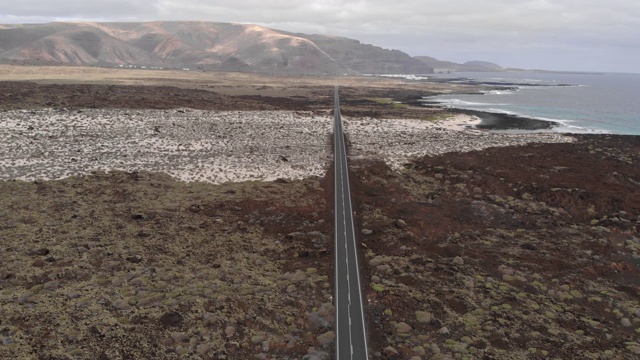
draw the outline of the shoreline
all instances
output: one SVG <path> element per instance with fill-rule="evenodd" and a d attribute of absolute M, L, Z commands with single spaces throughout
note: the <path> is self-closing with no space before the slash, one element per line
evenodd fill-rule
<path fill-rule="evenodd" d="M 503 113 L 497 113 L 473 110 L 459 109 L 455 108 L 455 113 L 462 114 L 479 118 L 482 121 L 475 127 L 484 130 L 518 130 L 529 131 L 552 130 L 561 125 L 560 123 L 548 120 L 544 120 L 509 114 Z"/>
<path fill-rule="evenodd" d="M 426 108 L 435 108 L 449 111 L 454 114 L 462 114 L 478 118 L 482 121 L 474 127 L 483 130 L 494 130 L 498 131 L 507 130 L 533 131 L 548 130 L 552 130 L 557 127 L 562 126 L 560 122 L 538 119 L 519 115 L 496 112 L 492 112 L 476 110 L 472 110 L 453 107 L 448 107 L 438 102 L 429 100 L 419 101 L 413 100 L 408 105 L 418 106 Z M 455 94 L 463 95 L 467 93 L 460 92 Z M 431 97 L 427 95 L 425 98 Z"/>

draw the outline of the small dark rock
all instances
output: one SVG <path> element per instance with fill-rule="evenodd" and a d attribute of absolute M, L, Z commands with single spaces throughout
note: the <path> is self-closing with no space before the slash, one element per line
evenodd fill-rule
<path fill-rule="evenodd" d="M 45 256 L 50 254 L 50 250 L 49 250 L 46 248 L 42 248 L 37 250 L 32 254 L 40 256 Z"/>
<path fill-rule="evenodd" d="M 49 291 L 53 291 L 59 288 L 61 284 L 60 285 L 60 281 L 56 280 L 51 280 L 53 281 L 49 281 L 43 284 L 43 289 Z"/>
<path fill-rule="evenodd" d="M 146 217 L 142 214 L 139 213 L 132 215 L 132 219 L 135 220 L 144 220 L 145 218 Z"/>
<path fill-rule="evenodd" d="M 3 277 L 4 280 L 8 280 L 16 277 L 15 276 L 13 273 L 6 273 Z"/>
<path fill-rule="evenodd" d="M 145 316 L 136 315 L 131 318 L 130 323 L 135 324 L 145 324 L 149 323 L 149 318 L 146 316 Z"/>
<path fill-rule="evenodd" d="M 140 230 L 137 234 L 138 237 L 143 237 L 143 238 L 151 236 L 151 233 L 148 232 L 144 230 Z"/>
<path fill-rule="evenodd" d="M 104 337 L 104 336 L 100 330 L 94 325 L 89 328 L 89 332 L 93 334 L 98 335 L 100 337 Z"/>
<path fill-rule="evenodd" d="M 522 243 L 521 247 L 526 250 L 535 251 L 537 250 L 537 247 L 533 244 L 528 242 L 523 244 Z"/>
<path fill-rule="evenodd" d="M 142 262 L 142 257 L 139 255 L 134 255 L 136 256 L 131 256 L 126 258 L 126 260 L 132 263 L 138 263 Z"/>
<path fill-rule="evenodd" d="M 176 327 L 180 326 L 183 322 L 183 316 L 176 312 L 168 312 L 163 314 L 160 318 L 160 320 L 161 324 L 167 327 Z"/>
<path fill-rule="evenodd" d="M 442 322 L 437 319 L 432 319 L 429 324 L 432 328 L 434 328 L 438 329 L 442 327 Z"/>
<path fill-rule="evenodd" d="M 56 259 L 53 257 L 49 257 L 44 260 L 47 262 L 53 263 L 51 262 L 56 262 Z"/>
<path fill-rule="evenodd" d="M 279 158 L 279 160 L 283 162 L 287 162 L 289 161 L 287 157 L 280 155 Z"/>
<path fill-rule="evenodd" d="M 33 261 L 32 266 L 35 267 L 44 267 L 45 265 L 45 264 L 41 259 L 37 259 Z"/>

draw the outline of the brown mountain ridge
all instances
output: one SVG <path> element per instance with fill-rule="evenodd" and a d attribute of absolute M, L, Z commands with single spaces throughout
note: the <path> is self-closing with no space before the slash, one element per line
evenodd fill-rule
<path fill-rule="evenodd" d="M 272 29 L 256 25 L 207 22 L 141 22 L 119 23 L 57 22 L 44 24 L 0 25 L 0 59 L 27 63 L 105 66 L 137 66 L 261 72 L 320 74 L 386 74 L 401 73 L 424 74 L 434 72 L 430 66 L 398 50 L 388 50 L 347 38 L 321 35 L 296 34 Z"/>

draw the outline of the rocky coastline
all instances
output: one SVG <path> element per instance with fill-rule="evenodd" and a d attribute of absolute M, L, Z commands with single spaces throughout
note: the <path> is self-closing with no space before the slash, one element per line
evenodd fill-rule
<path fill-rule="evenodd" d="M 528 132 L 529 131 L 553 130 L 553 128 L 558 126 L 558 124 L 552 121 L 529 118 L 510 114 L 486 112 L 471 110 L 458 109 L 454 112 L 477 117 L 481 119 L 481 123 L 475 126 L 478 128 L 485 130 L 512 130 Z"/>

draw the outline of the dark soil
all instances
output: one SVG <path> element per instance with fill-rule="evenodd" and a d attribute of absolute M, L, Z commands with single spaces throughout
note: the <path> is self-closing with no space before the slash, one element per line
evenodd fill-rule
<path fill-rule="evenodd" d="M 640 329 L 640 232 L 640 136 L 578 136 L 574 144 L 539 144 L 520 147 L 492 148 L 481 152 L 453 153 L 417 160 L 400 174 L 392 172 L 381 162 L 362 161 L 353 163 L 353 187 L 363 228 L 373 232 L 362 237 L 366 291 L 369 302 L 369 322 L 374 358 L 385 358 L 394 352 L 384 348 L 391 346 L 404 358 L 424 353 L 428 359 L 438 356 L 495 359 L 557 358 L 566 359 L 636 359 L 640 350 L 637 343 Z M 404 322 L 413 328 L 409 334 L 398 333 L 395 324 Z M 432 317 L 427 321 L 420 321 L 415 311 L 426 311 Z M 407 224 L 399 226 L 398 218 Z"/>
<path fill-rule="evenodd" d="M 233 110 L 292 110 L 327 111 L 332 108 L 332 96 L 333 88 L 320 86 L 313 88 L 306 86 L 287 88 L 287 97 L 268 87 L 245 86 L 246 92 L 254 94 L 228 95 L 223 92 L 230 91 L 223 85 L 212 85 L 210 90 L 165 86 L 112 85 L 102 84 L 44 84 L 32 82 L 0 82 L 0 110 L 15 110 L 49 108 L 63 109 L 104 108 L 159 109 L 187 108 L 226 111 Z M 403 101 L 419 96 L 423 91 L 413 90 L 400 90 L 392 88 L 370 88 L 362 89 L 345 87 L 340 90 L 343 99 L 342 113 L 346 116 L 367 116 L 381 118 L 413 118 L 428 119 L 432 117 L 445 115 L 442 110 L 416 106 L 398 106 L 391 103 L 379 103 L 370 99 L 381 98 Z"/>
<path fill-rule="evenodd" d="M 322 179 L 314 178 L 298 181 L 252 182 L 221 185 L 178 182 L 163 174 L 110 172 L 43 182 L 2 181 L 0 185 L 0 341 L 0 359 L 140 359 L 145 358 L 248 359 L 260 354 L 283 359 L 303 358 L 312 347 L 321 353 L 331 353 L 333 320 L 330 237 L 332 224 Z"/>
<path fill-rule="evenodd" d="M 277 98 L 242 96 L 230 96 L 217 93 L 212 91 L 165 86 L 110 85 L 92 84 L 41 84 L 29 82 L 1 82 L 0 109 L 5 110 L 41 108 L 121 108 L 144 109 L 170 109 L 183 107 L 206 110 L 269 110 L 278 109 L 285 103 L 287 108 L 301 109 L 305 106 Z"/>

